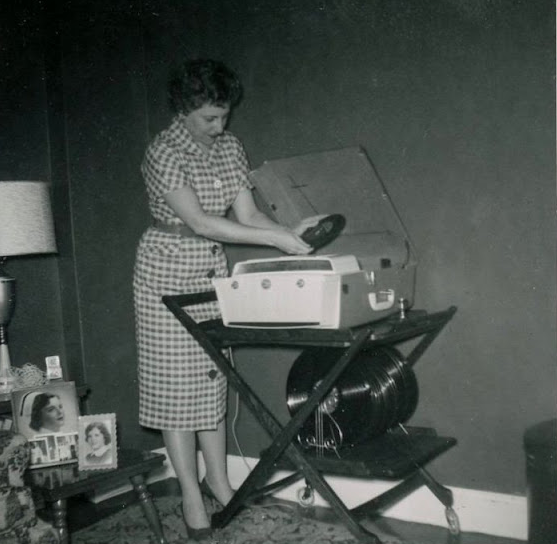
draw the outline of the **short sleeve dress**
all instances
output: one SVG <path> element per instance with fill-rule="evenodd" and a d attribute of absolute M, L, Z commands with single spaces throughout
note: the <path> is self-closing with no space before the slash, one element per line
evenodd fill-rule
<path fill-rule="evenodd" d="M 138 360 L 139 398 L 139 424 L 153 429 L 194 431 L 214 429 L 225 416 L 227 386 L 226 379 L 206 353 L 162 302 L 161 297 L 167 294 L 195 293 L 212 290 L 211 277 L 225 277 L 228 273 L 226 257 L 221 243 L 201 237 L 188 237 L 150 227 L 142 235 L 137 248 L 133 282 Z M 178 115 L 167 129 L 157 135 L 147 149 L 142 167 L 152 217 L 156 221 L 172 225 L 184 224 L 164 201 L 163 195 L 187 185 L 195 191 L 202 207 L 207 214 L 224 216 L 241 190 L 253 188 L 248 179 L 248 163 L 243 147 L 237 138 L 227 132 L 218 137 L 208 155 L 199 148 L 185 127 L 183 115 Z M 220 317 L 217 302 L 190 307 L 188 313 L 197 321 Z"/>

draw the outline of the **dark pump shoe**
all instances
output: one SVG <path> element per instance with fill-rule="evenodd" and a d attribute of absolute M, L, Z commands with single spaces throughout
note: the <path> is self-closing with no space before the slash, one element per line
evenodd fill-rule
<path fill-rule="evenodd" d="M 211 527 L 195 528 L 189 526 L 185 518 L 183 511 L 183 504 L 184 503 L 180 502 L 179 507 L 186 527 L 188 538 L 194 540 L 199 541 L 207 539 L 212 536 L 213 532 Z"/>
<path fill-rule="evenodd" d="M 184 522 L 186 527 L 188 538 L 193 540 L 200 541 L 211 538 L 213 533 L 212 528 L 208 527 L 202 528 L 197 529 L 190 527 L 184 519 Z"/>

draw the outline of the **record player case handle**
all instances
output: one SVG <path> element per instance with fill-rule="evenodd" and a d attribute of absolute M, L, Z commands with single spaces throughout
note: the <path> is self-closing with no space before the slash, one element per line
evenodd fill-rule
<path fill-rule="evenodd" d="M 375 311 L 380 311 L 389 309 L 393 306 L 395 299 L 395 293 L 393 289 L 386 290 L 382 290 L 377 293 L 373 292 L 368 294 L 369 301 L 371 308 Z"/>

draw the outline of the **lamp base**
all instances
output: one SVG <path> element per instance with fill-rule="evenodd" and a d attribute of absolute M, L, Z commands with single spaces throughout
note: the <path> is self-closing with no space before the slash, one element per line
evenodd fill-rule
<path fill-rule="evenodd" d="M 4 267 L 5 259 L 6 258 L 0 257 L 0 326 L 7 326 L 11 319 L 15 308 L 16 294 L 16 280 L 6 272 Z"/>
<path fill-rule="evenodd" d="M 6 343 L 0 343 L 0 396 L 8 395 L 12 392 L 14 385 L 15 380 L 13 375 L 11 371 L 11 364 L 8 346 Z"/>
<path fill-rule="evenodd" d="M 15 279 L 5 272 L 4 266 L 5 258 L 0 258 L 0 396 L 9 396 L 13 388 L 15 380 L 11 371 L 11 363 L 7 341 L 7 327 L 13 314 L 15 307 L 16 291 L 15 286 L 16 284 Z"/>

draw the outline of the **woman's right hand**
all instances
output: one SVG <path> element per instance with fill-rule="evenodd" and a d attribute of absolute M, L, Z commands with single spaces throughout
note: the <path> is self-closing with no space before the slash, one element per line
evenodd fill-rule
<path fill-rule="evenodd" d="M 309 254 L 314 248 L 305 242 L 295 233 L 289 230 L 283 230 L 281 229 L 272 231 L 274 240 L 272 245 L 273 245 L 283 252 L 288 254 L 297 255 L 302 255 Z"/>

